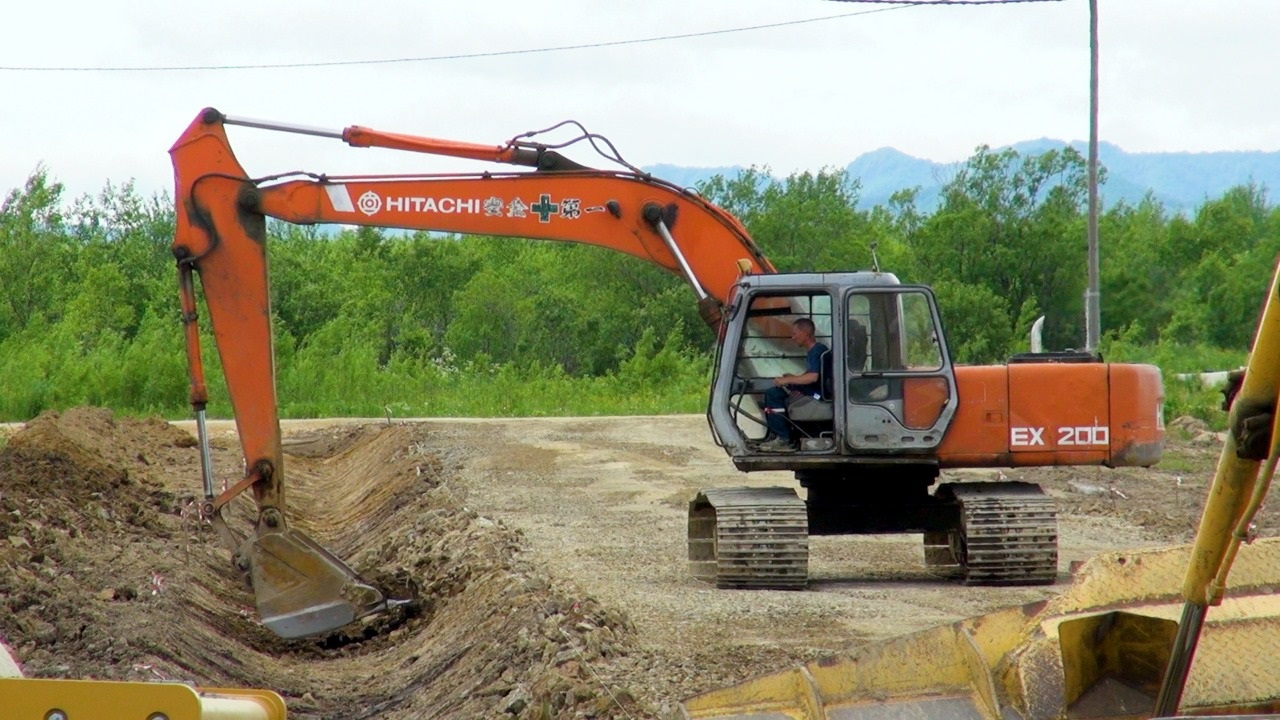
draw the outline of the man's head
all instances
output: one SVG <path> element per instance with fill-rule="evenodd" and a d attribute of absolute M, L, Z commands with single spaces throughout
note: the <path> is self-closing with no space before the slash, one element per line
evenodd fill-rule
<path fill-rule="evenodd" d="M 791 334 L 792 340 L 807 348 L 811 346 L 815 341 L 816 326 L 810 318 L 800 318 L 793 323 Z"/>

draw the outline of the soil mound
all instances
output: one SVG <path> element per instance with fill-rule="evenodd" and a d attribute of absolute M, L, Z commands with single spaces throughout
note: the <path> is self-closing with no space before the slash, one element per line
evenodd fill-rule
<path fill-rule="evenodd" d="M 326 638 L 285 642 L 256 623 L 252 594 L 189 501 L 199 484 L 199 456 L 191 436 L 159 420 L 116 419 L 105 409 L 78 409 L 42 415 L 11 437 L 0 453 L 0 627 L 30 676 L 189 681 L 201 685 L 265 687 L 284 694 L 293 718 L 647 717 L 654 713 L 623 687 L 602 684 L 596 668 L 629 654 L 633 632 L 628 618 L 540 571 L 522 558 L 522 536 L 466 508 L 450 485 L 457 467 L 431 451 L 429 431 L 399 425 L 317 432 L 290 444 L 284 470 L 291 520 L 370 579 L 396 590 L 418 589 L 419 603 L 392 624 L 380 619 Z M 213 443 L 216 475 L 232 480 L 241 472 L 238 445 L 226 440 Z M 244 529 L 252 510 L 239 500 L 232 519 Z"/>
<path fill-rule="evenodd" d="M 162 584 L 142 559 L 149 545 L 162 543 L 173 534 L 161 519 L 174 513 L 174 496 L 160 485 L 158 476 L 169 455 L 190 444 L 190 437 L 160 421 L 116 422 L 108 410 L 83 409 L 41 415 L 13 436 L 0 453 L 0 607 L 0 628 L 25 663 L 27 672 L 38 676 L 104 676 L 103 666 L 136 679 L 135 664 L 145 675 L 147 659 L 111 621 L 111 605 L 144 602 L 153 583 Z"/>

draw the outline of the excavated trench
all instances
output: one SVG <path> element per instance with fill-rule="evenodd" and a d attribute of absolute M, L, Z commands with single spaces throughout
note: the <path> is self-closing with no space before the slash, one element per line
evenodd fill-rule
<path fill-rule="evenodd" d="M 192 502 L 199 475 L 197 450 L 192 436 L 159 420 L 118 420 L 102 409 L 45 413 L 11 436 L 0 453 L 0 629 L 31 677 L 190 681 L 202 685 L 272 688 L 286 697 L 292 718 L 644 717 L 653 714 L 619 682 L 601 683 L 594 666 L 603 666 L 628 653 L 633 634 L 627 617 L 550 578 L 522 557 L 520 534 L 466 509 L 448 485 L 455 468 L 430 450 L 411 425 L 321 430 L 290 440 L 285 460 L 291 515 L 302 528 L 372 580 L 398 593 L 416 587 L 419 601 L 406 613 L 320 639 L 281 641 L 256 622 L 252 594 Z M 214 441 L 216 474 L 228 480 L 240 475 L 240 461 L 234 436 Z M 232 513 L 233 525 L 246 527 L 250 509 L 246 501 Z"/>

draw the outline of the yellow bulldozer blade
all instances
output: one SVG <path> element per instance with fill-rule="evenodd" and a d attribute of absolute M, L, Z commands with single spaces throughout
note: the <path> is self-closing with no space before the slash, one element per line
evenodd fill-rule
<path fill-rule="evenodd" d="M 250 539 L 243 554 L 250 561 L 250 575 L 256 598 L 258 613 L 264 625 L 283 638 L 290 639 L 322 634 L 336 630 L 361 617 L 386 609 L 387 603 L 382 592 L 364 581 L 346 564 L 300 530 L 262 531 Z"/>
<path fill-rule="evenodd" d="M 685 719 L 736 718 L 756 720 L 851 720 L 897 718 L 904 720 L 1033 720 L 1149 717 L 1173 645 L 1183 600 L 1179 591 L 1190 553 L 1190 546 L 1102 555 L 1083 565 L 1065 593 L 1045 601 L 1008 609 L 896 639 L 857 648 L 849 654 L 824 659 L 688 698 L 682 704 Z M 1280 663 L 1275 662 L 1280 634 L 1280 538 L 1258 541 L 1240 550 L 1225 601 L 1209 613 L 1180 710 L 1183 715 L 1280 711 Z"/>
<path fill-rule="evenodd" d="M 0 635 L 0 716 L 7 720 L 42 720 L 88 718 L 96 720 L 135 720 L 141 718 L 173 720 L 285 720 L 288 713 L 283 699 L 273 691 L 249 689 L 197 688 L 185 684 L 165 682 L 132 682 L 25 678 L 16 660 Z"/>
<path fill-rule="evenodd" d="M 197 688 L 178 683 L 126 682 L 74 680 L 29 679 L 20 678 L 0 678 L 0 707 L 6 720 L 37 720 L 91 718 L 98 720 L 133 720 L 141 718 L 165 718 L 169 720 L 284 720 L 287 715 L 286 705 L 277 693 L 268 691 Z"/>

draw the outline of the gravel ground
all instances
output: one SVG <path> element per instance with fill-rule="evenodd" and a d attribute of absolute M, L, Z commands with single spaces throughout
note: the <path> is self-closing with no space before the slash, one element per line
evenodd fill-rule
<path fill-rule="evenodd" d="M 285 422 L 286 476 L 293 525 L 311 534 L 368 577 L 417 588 L 421 602 L 414 613 L 316 641 L 281 642 L 255 622 L 252 597 L 209 530 L 187 513 L 200 484 L 191 423 L 117 420 L 106 410 L 80 409 L 6 429 L 0 461 L 0 602 L 0 630 L 33 676 L 166 679 L 275 689 L 287 697 L 292 718 L 668 717 L 682 697 L 855 646 L 1056 594 L 1069 582 L 1072 565 L 1100 552 L 1181 542 L 1191 537 L 1219 440 L 1192 422 L 1173 423 L 1163 470 L 1045 468 L 1006 475 L 1041 483 L 1060 506 L 1060 571 L 1057 585 L 1027 588 L 972 588 L 925 572 L 919 535 L 811 539 L 811 589 L 802 592 L 718 591 L 691 578 L 686 569 L 686 503 L 699 488 L 748 484 L 794 486 L 788 473 L 740 474 L 712 441 L 702 416 L 396 421 L 325 420 Z M 231 482 L 241 473 L 238 444 L 229 422 L 211 424 L 217 477 Z M 240 502 L 231 519 L 245 527 L 252 508 Z M 950 479 L 992 477 L 995 471 L 965 471 Z"/>

